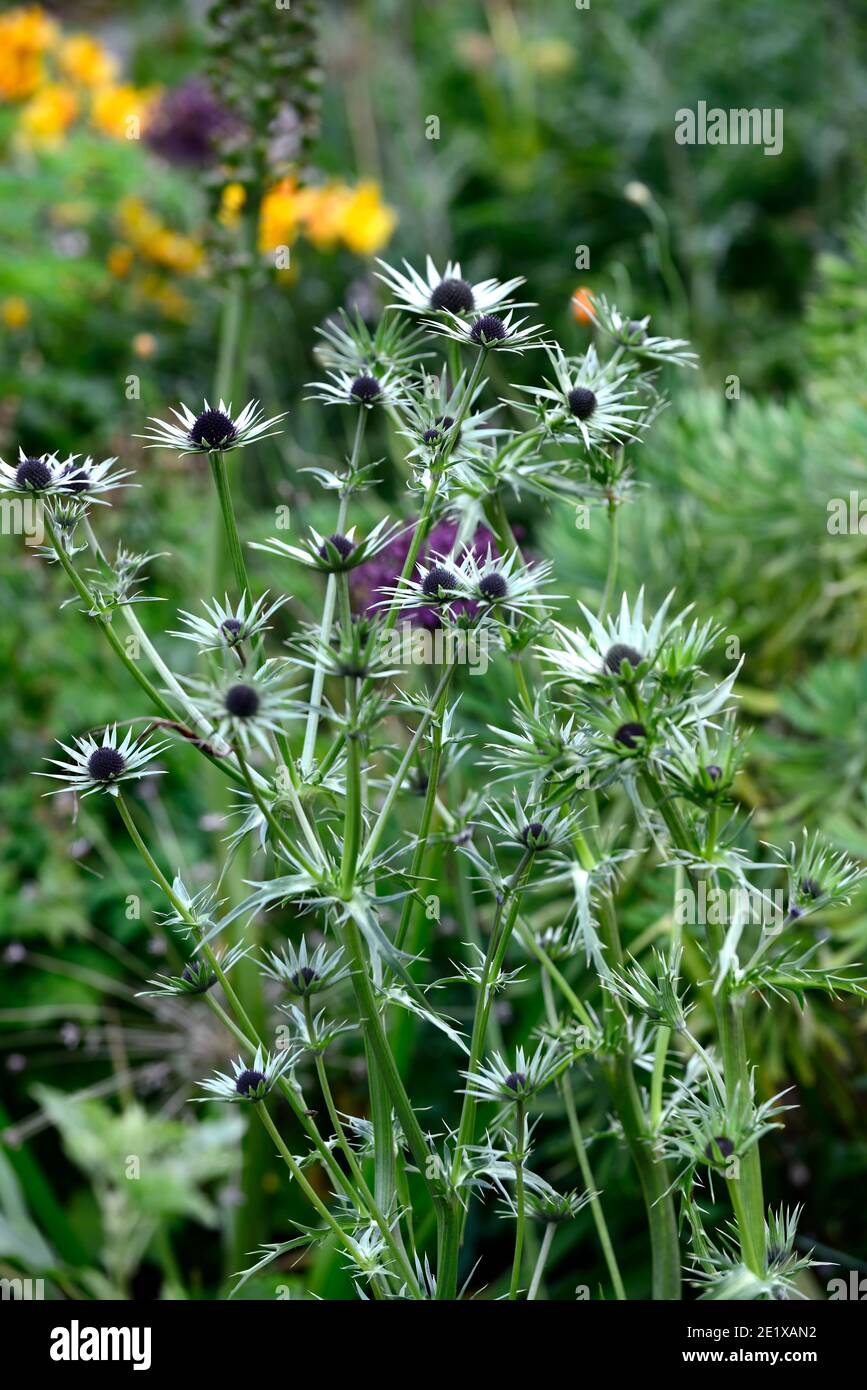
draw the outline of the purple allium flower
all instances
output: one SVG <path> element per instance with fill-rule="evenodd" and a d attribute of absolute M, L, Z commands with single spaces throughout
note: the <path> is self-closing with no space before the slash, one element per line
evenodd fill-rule
<path fill-rule="evenodd" d="M 217 101 L 206 83 L 197 78 L 191 78 L 164 93 L 152 117 L 145 137 L 150 147 L 169 163 L 188 166 L 203 166 L 213 163 L 217 156 L 219 144 L 225 138 L 240 132 L 238 119 Z"/>
<path fill-rule="evenodd" d="M 384 590 L 397 583 L 412 542 L 413 529 L 404 532 L 371 560 L 351 572 L 351 594 L 353 607 L 357 612 L 368 613 L 375 611 L 385 596 Z M 420 549 L 418 562 L 429 564 L 434 555 L 449 554 L 454 544 L 458 528 L 456 522 L 442 521 L 433 527 Z M 434 605 L 402 610 L 401 620 L 433 630 L 440 626 L 440 616 Z M 493 535 L 486 527 L 480 525 L 466 550 L 470 550 L 481 563 L 490 549 L 493 556 L 499 554 Z M 473 602 L 457 601 L 452 606 L 452 611 L 475 613 L 478 606 Z"/>

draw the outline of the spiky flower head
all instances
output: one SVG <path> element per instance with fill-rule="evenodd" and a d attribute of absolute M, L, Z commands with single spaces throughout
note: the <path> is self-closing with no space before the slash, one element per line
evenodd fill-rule
<path fill-rule="evenodd" d="M 793 919 L 803 917 L 832 906 L 845 905 L 851 900 L 852 893 L 867 877 L 867 868 L 860 866 L 842 851 L 836 851 L 824 841 L 818 831 L 810 838 L 804 827 L 800 846 L 790 842 L 788 854 L 773 847 L 774 856 L 787 868 L 789 907 L 789 917 Z"/>
<path fill-rule="evenodd" d="M 185 610 L 180 610 L 180 617 L 188 631 L 170 631 L 169 634 L 195 643 L 202 652 L 215 651 L 235 651 L 269 628 L 269 620 L 278 609 L 289 600 L 282 596 L 266 607 L 268 595 L 267 591 L 252 603 L 245 592 L 234 605 L 226 594 L 222 603 L 215 599 L 202 602 L 206 616 L 202 617 Z"/>
<path fill-rule="evenodd" d="M 141 734 L 128 730 L 122 741 L 118 742 L 117 724 L 104 729 L 101 743 L 90 734 L 75 738 L 72 746 L 59 742 L 69 758 L 62 760 L 54 758 L 47 760 L 62 768 L 62 772 L 37 774 L 55 779 L 64 784 L 48 794 L 70 790 L 85 796 L 101 791 L 116 796 L 121 782 L 157 773 L 161 770 L 148 767 L 169 744 L 167 740 L 157 743 L 143 739 Z"/>
<path fill-rule="evenodd" d="M 192 955 L 179 975 L 170 976 L 160 975 L 148 982 L 154 988 L 139 993 L 138 997 L 167 997 L 200 996 L 210 991 L 219 979 L 206 955 Z M 238 944 L 223 952 L 215 952 L 215 958 L 221 974 L 227 975 L 239 960 L 247 956 L 252 948 Z"/>
<path fill-rule="evenodd" d="M 426 322 L 430 330 L 462 345 L 492 350 L 522 353 L 527 349 L 547 346 L 541 336 L 545 331 L 541 325 L 528 325 L 526 318 L 515 319 L 512 309 L 503 314 L 489 312 L 467 319 L 444 310 L 440 318 Z"/>
<path fill-rule="evenodd" d="M 195 677 L 187 677 L 182 681 L 190 691 L 203 715 L 213 723 L 218 738 L 249 755 L 253 746 L 257 746 L 269 757 L 271 753 L 270 735 L 281 732 L 287 720 L 300 717 L 301 708 L 293 698 L 294 688 L 288 684 L 289 674 L 288 663 L 282 659 L 269 659 L 256 669 L 246 669 L 236 677 L 224 676 L 217 684 Z"/>
<path fill-rule="evenodd" d="M 511 307 L 528 307 L 512 300 L 510 295 L 524 283 L 523 276 L 501 282 L 493 278 L 478 282 L 468 281 L 463 275 L 460 263 L 448 261 L 442 273 L 437 270 L 432 258 L 428 255 L 424 275 L 419 273 L 404 259 L 405 274 L 382 260 L 377 261 L 382 268 L 377 274 L 395 296 L 397 301 L 396 307 L 415 313 L 426 314 L 431 312 L 452 315 L 485 315 Z"/>
<path fill-rule="evenodd" d="M 10 492 L 33 496 L 75 499 L 81 502 L 91 501 L 105 505 L 102 494 L 119 487 L 130 486 L 126 480 L 132 476 L 131 470 L 112 471 L 117 459 L 113 457 L 98 462 L 89 456 L 70 455 L 62 461 L 57 454 L 28 455 L 19 447 L 19 460 L 14 467 L 0 459 L 0 492 Z"/>
<path fill-rule="evenodd" d="M 499 1053 L 495 1053 L 487 1063 L 482 1063 L 475 1072 L 461 1072 L 467 1082 L 465 1089 L 467 1094 L 478 1100 L 510 1105 L 533 1098 L 553 1082 L 568 1063 L 568 1055 L 564 1058 L 558 1046 L 549 1041 L 541 1041 L 529 1059 L 522 1046 L 516 1049 L 514 1066 L 510 1066 Z"/>
<path fill-rule="evenodd" d="M 214 1076 L 197 1083 L 208 1095 L 194 1098 L 203 1102 L 210 1099 L 216 1099 L 230 1103 L 257 1102 L 265 1098 L 284 1074 L 294 1066 L 300 1054 L 298 1049 L 287 1047 L 273 1054 L 259 1046 L 251 1063 L 239 1058 L 231 1062 L 232 1074 L 216 1072 Z"/>
<path fill-rule="evenodd" d="M 348 572 L 369 561 L 398 537 L 403 529 L 399 523 L 391 523 L 384 517 L 364 538 L 356 538 L 355 526 L 344 532 L 324 536 L 311 527 L 309 536 L 305 538 L 300 546 L 291 545 L 277 537 L 268 538 L 265 542 L 251 544 L 252 548 L 284 558 L 290 558 L 327 574 Z"/>
<path fill-rule="evenodd" d="M 552 379 L 544 378 L 542 385 L 520 386 L 515 388 L 532 398 L 532 402 L 514 401 L 518 409 L 531 413 L 548 436 L 560 443 L 580 443 L 588 450 L 606 449 L 639 438 L 646 412 L 626 371 L 601 363 L 594 347 L 589 347 L 582 357 L 568 357 L 557 344 L 547 350 L 553 373 Z"/>
<path fill-rule="evenodd" d="M 365 365 L 355 371 L 347 371 L 341 368 L 326 371 L 327 380 L 307 383 L 313 393 L 305 399 L 320 401 L 328 405 L 351 405 L 368 409 L 378 406 L 398 408 L 408 399 L 411 391 L 411 383 L 405 375 L 389 367 L 382 371 Z"/>
<path fill-rule="evenodd" d="M 281 432 L 273 427 L 286 418 L 288 411 L 267 419 L 258 401 L 251 400 L 237 416 L 233 415 L 231 403 L 227 404 L 221 399 L 217 407 L 212 407 L 206 399 L 201 411 L 196 414 L 182 403 L 180 409 L 170 408 L 176 421 L 163 421 L 156 417 L 150 417 L 148 429 L 144 435 L 136 436 L 145 440 L 145 447 L 165 447 L 174 449 L 181 455 L 197 453 L 223 453 L 239 449 Z"/>
<path fill-rule="evenodd" d="M 306 939 L 302 937 L 299 947 L 289 942 L 277 952 L 266 951 L 264 955 L 263 968 L 266 975 L 279 982 L 287 993 L 301 998 L 309 997 L 323 992 L 351 976 L 351 968 L 345 960 L 342 948 L 331 950 L 322 942 L 312 951 L 308 948 Z"/>

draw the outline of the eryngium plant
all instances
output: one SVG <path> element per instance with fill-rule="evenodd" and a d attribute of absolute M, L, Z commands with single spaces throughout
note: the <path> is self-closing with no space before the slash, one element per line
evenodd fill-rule
<path fill-rule="evenodd" d="M 54 466 L 4 473 L 40 503 L 48 540 L 42 554 L 64 572 L 78 602 L 140 687 L 142 709 L 120 730 L 81 730 L 49 774 L 76 795 L 106 792 L 165 901 L 162 924 L 187 964 L 154 983 L 186 1009 L 209 1008 L 228 1030 L 225 1063 L 190 1099 L 231 1103 L 264 1130 L 312 1210 L 302 1236 L 265 1248 L 252 1269 L 299 1245 L 337 1241 L 361 1297 L 453 1299 L 472 1283 L 513 1299 L 537 1297 L 563 1225 L 589 1204 L 610 1283 L 605 1296 L 627 1297 L 575 1096 L 576 1072 L 607 1091 L 605 1134 L 626 1146 L 645 1202 L 653 1288 L 630 1278 L 631 1295 L 678 1299 L 684 1274 L 705 1297 L 796 1297 L 807 1256 L 794 1254 L 796 1213 L 768 1212 L 762 1188 L 761 1142 L 788 1108 L 779 1097 L 758 1097 L 747 1032 L 755 996 L 777 1009 L 813 990 L 865 992 L 857 975 L 827 968 L 804 924 L 845 900 L 862 871 L 816 841 L 762 856 L 738 819 L 732 788 L 743 752 L 733 713 L 738 666 L 706 675 L 721 629 L 676 608 L 671 594 L 652 612 L 643 592 L 616 600 L 618 510 L 633 499 L 640 440 L 664 404 L 662 371 L 696 365 L 687 346 L 599 301 L 595 345 L 570 358 L 511 296 L 521 281 L 470 283 L 452 263 L 441 274 L 430 259 L 424 270 L 382 270 L 396 301 L 375 333 L 348 318 L 323 329 L 313 398 L 350 413 L 354 443 L 347 461 L 314 470 L 335 508 L 329 529 L 254 541 L 290 570 L 304 565 L 321 591 L 321 621 L 275 649 L 273 625 L 284 596 L 252 587 L 232 505 L 231 469 L 282 417 L 224 402 L 150 423 L 151 443 L 210 456 L 232 564 L 230 586 L 174 619 L 197 649 L 200 674 L 181 676 L 147 636 L 137 616 L 146 557 L 105 556 L 94 529 L 103 489 Z M 192 891 L 156 853 L 131 789 L 169 740 L 210 761 L 232 788 L 231 850 L 245 843 L 256 867 L 244 895 L 229 901 L 223 881 Z M 521 549 L 508 522 L 510 505 L 530 493 L 607 529 L 611 561 L 597 612 L 556 597 L 556 566 Z M 406 451 L 403 515 L 369 528 L 357 499 L 375 483 L 364 434 L 373 412 L 384 411 Z M 618 904 L 626 881 L 648 886 L 652 874 L 667 875 L 675 906 L 637 958 L 623 946 Z M 435 1031 L 452 1061 L 439 1111 L 409 1087 L 406 1020 Z M 510 1262 L 478 1269 L 461 1254 L 472 1204 L 494 1204 L 515 1232 Z M 462 687 L 512 682 L 511 722 L 482 732 L 461 714 Z M 365 1058 L 368 1101 L 359 1115 L 338 1109 L 332 1079 L 354 1034 Z M 430 959 L 439 920 L 438 881 L 454 883 L 459 918 L 449 975 L 438 979 Z M 538 1153 L 549 1127 L 562 1125 L 579 1186 L 554 1186 Z M 274 1012 L 255 1023 L 229 973 L 255 959 Z M 500 381 L 517 354 L 531 353 L 537 385 L 514 387 L 498 406 L 487 379 L 494 355 Z M 503 1004 L 517 990 L 538 998 L 537 1028 L 514 1036 Z M 141 660 L 130 659 L 122 625 L 138 638 Z"/>

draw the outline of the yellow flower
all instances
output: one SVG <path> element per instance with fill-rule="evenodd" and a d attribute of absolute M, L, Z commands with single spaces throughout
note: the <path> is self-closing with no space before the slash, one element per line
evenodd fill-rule
<path fill-rule="evenodd" d="M 359 184 L 344 207 L 341 228 L 342 238 L 350 250 L 362 255 L 371 255 L 382 249 L 388 242 L 398 221 L 394 210 L 381 202 L 379 185 L 371 180 Z"/>
<path fill-rule="evenodd" d="M 132 258 L 132 247 L 143 259 L 181 274 L 190 274 L 199 268 L 204 258 L 204 250 L 200 243 L 193 238 L 169 228 L 138 198 L 128 197 L 119 204 L 117 219 L 119 228 L 129 247 L 119 249 L 127 249 Z"/>
<path fill-rule="evenodd" d="M 152 89 L 139 89 L 129 84 L 105 86 L 94 91 L 91 109 L 91 119 L 94 126 L 104 134 L 120 139 L 137 139 L 146 125 L 149 108 L 157 93 Z"/>
<path fill-rule="evenodd" d="M 50 145 L 59 143 L 76 116 L 78 109 L 78 99 L 72 90 L 58 84 L 50 84 L 41 88 L 24 106 L 21 113 L 19 127 L 26 142 L 35 145 Z"/>
<path fill-rule="evenodd" d="M 158 264 L 182 274 L 190 274 L 200 266 L 204 254 L 201 245 L 192 238 L 162 227 L 144 249 L 149 259 Z"/>
<path fill-rule="evenodd" d="M 116 59 L 95 39 L 88 35 L 78 34 L 67 38 L 61 45 L 59 59 L 61 68 L 67 77 L 88 87 L 105 87 L 112 83 L 117 75 L 118 65 Z"/>
<path fill-rule="evenodd" d="M 108 252 L 106 264 L 110 273 L 117 278 L 123 278 L 128 274 L 134 260 L 134 254 L 131 247 L 123 245 L 114 245 Z"/>
<path fill-rule="evenodd" d="M 262 199 L 259 224 L 259 248 L 264 253 L 275 250 L 278 246 L 291 244 L 297 235 L 299 219 L 298 192 L 296 180 L 287 177 L 269 190 Z"/>
<path fill-rule="evenodd" d="M 39 5 L 13 9 L 0 17 L 0 100 L 19 101 L 30 97 L 42 81 L 43 73 L 41 55 L 54 41 L 57 31 L 56 27 Z"/>
<path fill-rule="evenodd" d="M 138 246 L 158 233 L 161 227 L 159 220 L 144 204 L 139 198 L 127 197 L 122 200 L 118 209 L 118 221 L 125 235 Z"/>
<path fill-rule="evenodd" d="M 233 226 L 237 224 L 242 209 L 246 201 L 246 192 L 242 184 L 236 183 L 229 183 L 222 190 L 218 215 L 218 219 L 224 226 Z"/>
<path fill-rule="evenodd" d="M 177 288 L 154 272 L 144 277 L 139 287 L 141 297 L 156 308 L 167 318 L 182 321 L 189 317 L 190 309 L 189 301 Z"/>
<path fill-rule="evenodd" d="M 304 189 L 298 196 L 298 210 L 305 235 L 317 249 L 331 249 L 341 236 L 347 206 L 351 193 L 345 186 L 335 183 L 319 188 Z"/>
<path fill-rule="evenodd" d="M 17 330 L 26 326 L 29 321 L 30 315 L 28 306 L 25 300 L 19 296 L 12 296 L 2 301 L 0 312 L 4 325 L 11 330 Z"/>

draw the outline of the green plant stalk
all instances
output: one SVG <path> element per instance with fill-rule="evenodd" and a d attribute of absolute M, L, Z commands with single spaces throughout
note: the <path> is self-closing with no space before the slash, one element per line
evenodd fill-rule
<path fill-rule="evenodd" d="M 509 1300 L 514 1301 L 517 1297 L 520 1281 L 525 1227 L 524 1152 L 526 1140 L 526 1108 L 523 1099 L 516 1100 L 516 1122 L 515 1191 L 516 1213 L 515 1239 L 513 1260 L 509 1291 Z"/>
<path fill-rule="evenodd" d="M 218 450 L 209 452 L 208 457 L 217 495 L 238 597 L 252 597 L 246 565 L 238 529 L 224 453 Z"/>
<path fill-rule="evenodd" d="M 755 1274 L 763 1278 L 766 1268 L 766 1237 L 763 1187 L 760 1154 L 756 1143 L 740 1159 L 740 1177 L 728 1181 L 744 1258 Z M 714 997 L 714 1009 L 723 1057 L 723 1069 L 727 1095 L 732 1096 L 737 1091 L 744 1095 L 750 1095 L 750 1075 L 742 1013 L 725 988 Z M 665 796 L 654 775 L 646 768 L 643 774 L 644 784 L 654 804 L 662 816 L 675 846 L 683 850 L 693 849 L 686 827 L 674 802 Z M 708 940 L 715 955 L 718 959 L 724 940 L 720 925 L 708 924 Z M 691 871 L 689 877 L 697 891 L 700 878 Z"/>
<path fill-rule="evenodd" d="M 415 885 L 426 878 L 430 855 L 429 837 L 437 800 L 437 794 L 442 764 L 442 719 L 448 692 L 445 686 L 435 707 L 431 754 L 425 798 L 419 823 L 417 840 L 409 872 L 410 881 Z M 395 938 L 395 946 L 400 950 L 411 933 L 421 905 L 419 897 L 411 892 L 404 901 Z"/>
<path fill-rule="evenodd" d="M 597 1234 L 617 1301 L 625 1301 L 626 1294 L 592 1169 L 578 1116 L 568 1072 L 558 1082 L 584 1187 L 589 1197 L 589 1203 Z M 549 976 L 543 974 L 542 981 L 543 993 L 549 1025 L 556 1026 L 557 1014 L 553 998 L 552 983 L 567 984 L 556 970 Z M 567 1000 L 573 994 L 567 987 Z M 539 947 L 541 955 L 548 955 Z"/>
<path fill-rule="evenodd" d="M 359 1199 L 335 1162 L 304 1103 L 286 1078 L 281 1078 L 280 1089 L 316 1149 L 320 1159 L 334 1186 L 345 1191 L 357 1205 Z M 202 943 L 202 951 L 219 982 L 240 1026 L 232 1022 L 218 1006 L 219 1014 L 236 1037 L 252 1052 L 263 1045 L 261 1037 L 220 965 L 209 943 Z M 195 930 L 198 926 L 174 891 L 151 854 L 136 825 L 122 795 L 116 797 L 118 809 L 132 841 L 155 880 L 176 912 Z"/>
<path fill-rule="evenodd" d="M 417 748 L 442 698 L 447 691 L 455 669 L 454 665 L 450 664 L 441 678 L 432 696 L 429 707 L 421 717 L 415 731 L 410 740 L 401 763 L 390 784 L 376 821 L 364 846 L 360 862 L 362 866 L 370 862 L 387 823 L 388 816 L 401 787 L 405 776 Z"/>
<path fill-rule="evenodd" d="M 543 1278 L 556 1228 L 554 1222 L 548 1222 L 546 1226 L 538 1256 L 527 1295 L 527 1301 L 535 1300 Z"/>
<path fill-rule="evenodd" d="M 610 535 L 609 555 L 605 586 L 597 616 L 599 621 L 603 621 L 609 609 L 614 590 L 618 570 L 619 556 L 619 505 L 611 498 L 608 504 L 608 512 Z"/>
<path fill-rule="evenodd" d="M 256 1111 L 294 1179 L 310 1203 L 343 1246 L 355 1257 L 357 1252 L 353 1241 L 342 1228 L 307 1180 L 279 1133 L 263 1101 L 253 1102 Z"/>
<path fill-rule="evenodd" d="M 333 1099 L 324 1058 L 317 1049 L 314 1053 L 314 1062 L 321 1091 L 335 1136 L 365 1205 L 381 1231 L 397 1264 L 415 1297 L 421 1297 L 416 1277 L 401 1242 L 396 1238 L 384 1214 L 379 1208 L 369 1188 L 357 1159 L 348 1140 Z M 313 1014 L 311 1001 L 308 994 L 304 1000 L 304 1011 L 309 1033 L 313 1037 Z"/>
<path fill-rule="evenodd" d="M 517 918 L 524 881 L 532 856 L 530 851 L 525 850 L 516 868 L 504 887 L 497 905 L 490 935 L 475 1009 L 467 1071 L 470 1077 L 478 1070 L 486 1040 L 488 1019 L 493 1000 L 492 982 L 497 978 L 499 963 L 503 958 Z M 452 1170 L 452 1182 L 457 1182 L 463 1151 L 473 1140 L 477 1103 L 468 1086 L 464 1094 Z"/>
<path fill-rule="evenodd" d="M 362 756 L 360 733 L 356 727 L 358 711 L 358 682 L 350 676 L 345 682 L 346 746 L 347 750 L 346 789 L 340 875 L 340 890 L 346 900 L 352 896 L 361 843 L 363 819 Z M 364 1039 L 374 1137 L 374 1189 L 377 1203 L 387 1214 L 394 1208 L 397 1185 L 397 1166 L 392 1123 L 392 1102 L 389 1088 L 367 1028 L 364 1032 Z M 338 593 L 344 635 L 348 637 L 351 631 L 351 616 L 348 579 L 345 574 L 339 578 Z"/>
<path fill-rule="evenodd" d="M 373 992 L 359 929 L 350 916 L 343 924 L 342 934 L 347 952 L 353 968 L 352 978 L 361 1022 L 377 1067 L 384 1077 L 396 1115 L 413 1158 L 435 1207 L 440 1211 L 447 1203 L 441 1184 L 430 1173 L 431 1151 L 411 1104 L 388 1042 Z"/>
<path fill-rule="evenodd" d="M 310 702 L 300 763 L 302 772 L 307 776 L 313 768 L 320 713 L 321 701 L 325 678 L 324 653 L 330 639 L 337 596 L 337 576 L 333 574 L 328 576 L 319 633 L 319 644 L 311 683 Z M 357 467 L 368 415 L 368 410 L 359 409 L 350 464 L 351 473 Z M 340 498 L 337 521 L 337 533 L 345 532 L 350 493 L 344 490 Z"/>
<path fill-rule="evenodd" d="M 526 850 L 499 896 L 488 942 L 474 1015 L 467 1071 L 469 1077 L 477 1071 L 484 1048 L 493 996 L 491 982 L 496 979 L 517 919 L 524 880 L 532 855 Z M 455 1297 L 461 1243 L 466 1212 L 461 1209 L 448 1215 L 440 1240 L 437 1282 L 437 1299 L 447 1299 Z M 455 1188 L 459 1179 L 463 1153 L 473 1139 L 477 1107 L 469 1083 L 464 1093 L 451 1173 L 451 1186 Z"/>

